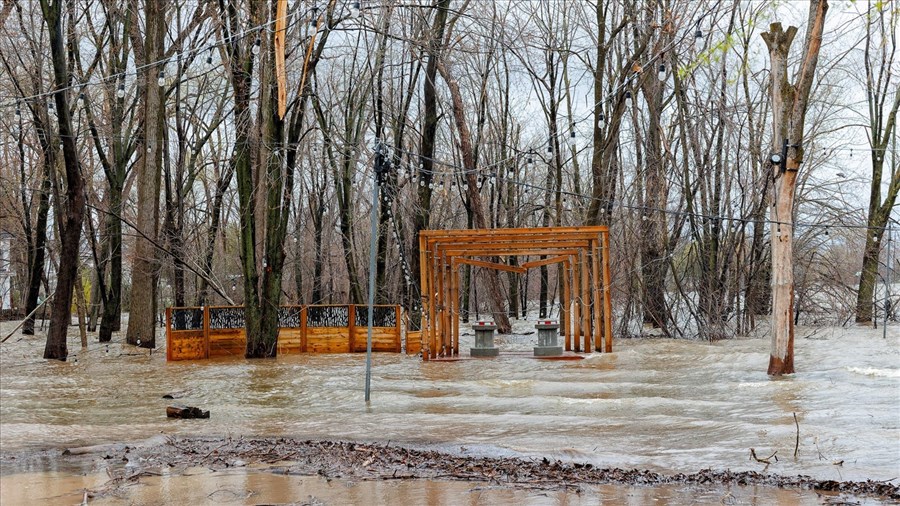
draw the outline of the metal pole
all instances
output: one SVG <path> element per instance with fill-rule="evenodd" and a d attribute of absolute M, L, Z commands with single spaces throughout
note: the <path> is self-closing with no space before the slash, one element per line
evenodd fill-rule
<path fill-rule="evenodd" d="M 367 340 L 366 353 L 365 398 L 367 405 L 370 401 L 371 367 L 373 326 L 377 247 L 378 227 L 379 193 L 383 159 L 382 148 L 380 140 L 376 146 L 376 154 L 373 187 L 373 196 L 371 214 L 371 233 L 370 246 L 368 296 Z M 350 318 L 355 318 L 355 315 L 350 315 Z"/>

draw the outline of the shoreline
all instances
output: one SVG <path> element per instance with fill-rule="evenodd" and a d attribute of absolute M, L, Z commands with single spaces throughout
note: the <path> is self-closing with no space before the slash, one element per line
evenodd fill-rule
<path fill-rule="evenodd" d="M 845 481 L 821 480 L 802 475 L 789 476 L 763 472 L 704 469 L 695 472 L 670 474 L 641 469 L 601 468 L 588 463 L 550 459 L 543 457 L 465 455 L 422 445 L 302 439 L 287 437 L 262 437 L 158 436 L 137 444 L 116 443 L 63 449 L 59 448 L 3 454 L 0 460 L 4 477 L 24 472 L 49 471 L 41 462 L 54 461 L 53 471 L 76 473 L 106 471 L 114 485 L 153 476 L 177 476 L 190 468 L 206 468 L 212 471 L 243 469 L 248 471 L 297 476 L 318 476 L 328 480 L 375 481 L 398 480 L 433 480 L 484 483 L 514 489 L 557 491 L 588 486 L 613 486 L 762 487 L 900 501 L 900 486 L 895 481 Z"/>

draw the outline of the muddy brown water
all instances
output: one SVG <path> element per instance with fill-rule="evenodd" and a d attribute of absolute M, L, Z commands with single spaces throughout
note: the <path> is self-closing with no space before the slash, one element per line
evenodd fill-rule
<path fill-rule="evenodd" d="M 767 377 L 768 339 L 737 339 L 715 343 L 663 340 L 617 340 L 613 354 L 592 354 L 580 361 L 542 361 L 518 357 L 438 363 L 404 355 L 376 354 L 374 360 L 371 405 L 363 403 L 364 355 L 295 355 L 260 361 L 237 359 L 166 363 L 164 349 L 151 354 L 116 342 L 108 347 L 95 343 L 82 351 L 73 336 L 69 351 L 79 359 L 62 363 L 39 360 L 44 338 L 15 336 L 0 347 L 0 445 L 5 455 L 41 449 L 141 440 L 160 435 L 256 435 L 426 444 L 461 454 L 544 456 L 608 467 L 643 468 L 670 474 L 708 469 L 753 470 L 787 475 L 802 474 L 825 480 L 896 480 L 900 475 L 900 333 L 891 328 L 885 340 L 879 330 L 853 328 L 818 330 L 796 340 L 798 374 L 777 380 Z M 3 504 L 20 502 L 19 480 L 55 484 L 58 463 L 51 459 L 25 469 L 5 459 L 0 482 Z M 342 504 L 352 489 L 364 494 L 417 493 L 436 487 L 471 499 L 472 483 L 413 482 L 401 484 L 357 483 L 329 496 L 329 503 Z M 149 494 L 141 503 L 153 504 L 166 489 L 195 486 L 164 476 L 144 479 L 131 493 Z M 210 420 L 175 421 L 165 418 L 165 407 L 174 402 L 210 409 Z M 512 494 L 510 501 L 561 504 L 574 500 L 563 492 L 563 499 L 486 487 L 477 496 Z M 294 479 L 276 487 L 295 498 L 325 494 L 315 479 Z M 815 497 L 782 496 L 786 491 L 764 489 L 764 497 L 785 505 Z M 508 338 L 501 346 L 504 350 L 527 349 L 535 335 Z M 92 477 L 62 468 L 71 493 Z M 644 504 L 646 497 L 630 500 L 634 487 L 620 487 L 618 504 Z M 237 472 L 227 486 L 257 490 L 242 483 L 258 473 Z M 750 447 L 763 457 L 778 452 L 769 466 L 750 460 Z M 678 487 L 654 487 L 659 494 L 681 497 Z M 447 503 L 419 494 L 413 502 Z M 252 495 L 248 503 L 283 500 Z M 799 453 L 793 456 L 797 435 L 794 413 L 799 427 Z M 176 401 L 162 399 L 163 394 L 174 394 Z M 46 499 L 47 486 L 36 485 Z M 590 490 L 604 497 L 613 492 Z M 251 478 L 278 481 L 276 476 Z M 744 491 L 747 498 L 762 496 Z"/>

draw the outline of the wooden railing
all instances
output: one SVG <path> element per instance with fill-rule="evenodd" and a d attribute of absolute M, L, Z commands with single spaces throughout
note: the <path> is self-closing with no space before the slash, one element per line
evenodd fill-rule
<path fill-rule="evenodd" d="M 368 324 L 368 307 L 364 305 L 345 305 L 281 306 L 279 314 L 278 354 L 309 353 L 350 353 L 366 351 Z M 206 306 L 202 307 L 171 307 L 166 310 L 167 360 L 171 361 L 204 359 L 220 356 L 243 356 L 246 348 L 246 334 L 244 320 L 244 308 L 240 306 Z M 402 346 L 401 324 L 402 312 L 400 306 L 379 305 L 374 307 L 372 351 L 400 353 Z"/>

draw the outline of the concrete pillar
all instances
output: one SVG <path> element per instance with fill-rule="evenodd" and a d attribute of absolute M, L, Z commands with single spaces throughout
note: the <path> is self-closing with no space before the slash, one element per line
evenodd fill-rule
<path fill-rule="evenodd" d="M 534 356 L 538 357 L 553 356 L 557 356 L 562 355 L 563 351 L 562 346 L 558 346 L 558 337 L 559 323 L 555 321 L 545 320 L 536 324 L 535 327 L 538 331 L 538 346 L 534 347 Z"/>
<path fill-rule="evenodd" d="M 500 349 L 494 346 L 494 332 L 497 327 L 493 322 L 479 321 L 473 324 L 473 329 L 475 332 L 475 346 L 469 350 L 472 357 L 497 357 Z"/>

